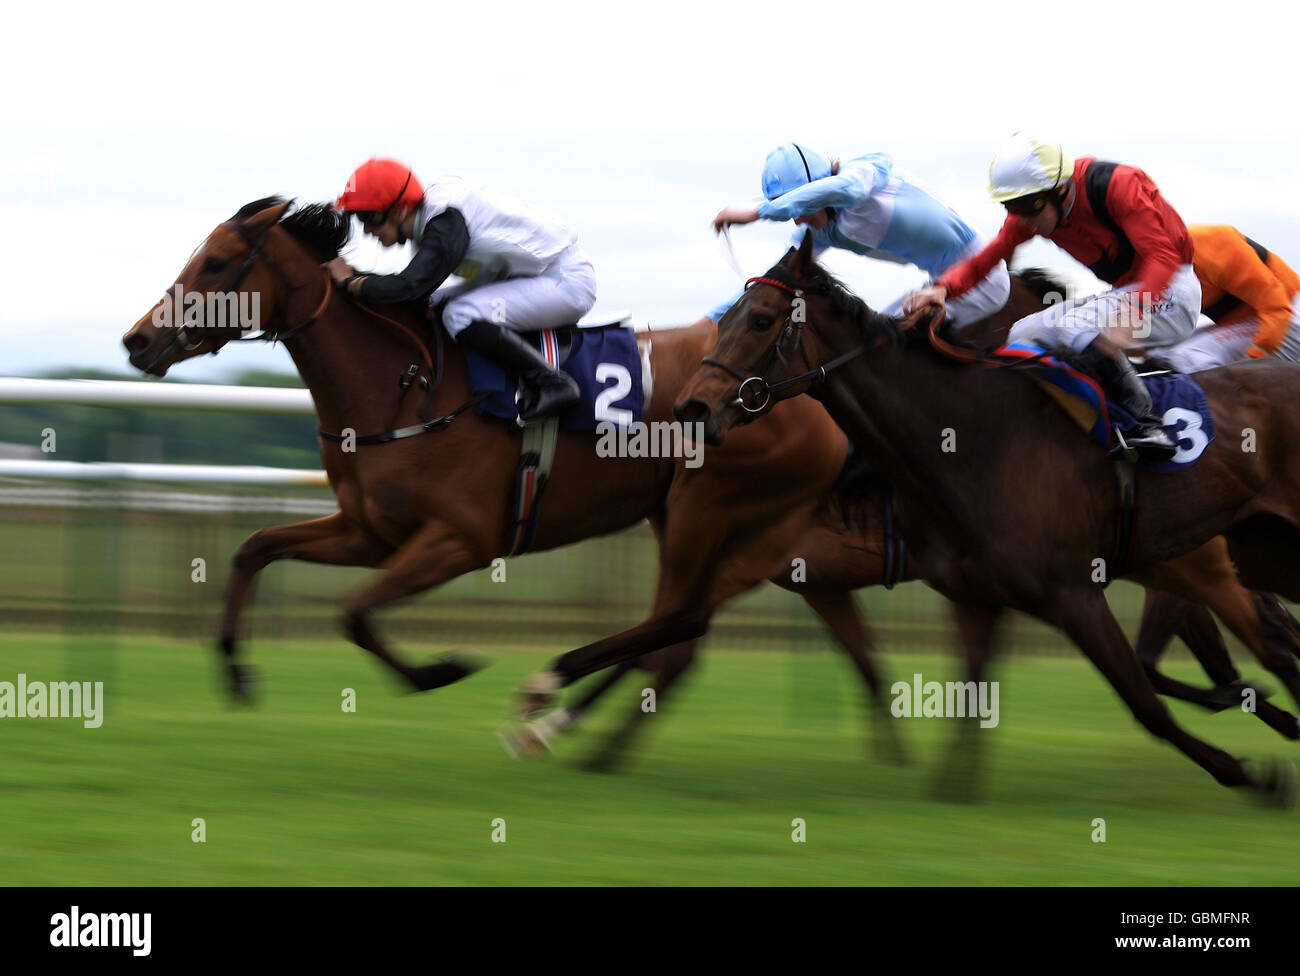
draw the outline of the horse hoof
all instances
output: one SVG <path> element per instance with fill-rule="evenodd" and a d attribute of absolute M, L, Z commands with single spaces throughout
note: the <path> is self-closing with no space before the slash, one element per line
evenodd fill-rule
<path fill-rule="evenodd" d="M 1246 700 L 1245 693 L 1251 691 L 1256 701 L 1265 701 L 1274 694 L 1274 689 L 1265 683 L 1237 681 L 1229 684 L 1217 686 L 1210 691 L 1206 706 L 1215 713 L 1234 708 L 1240 708 Z"/>
<path fill-rule="evenodd" d="M 466 678 L 486 666 L 487 662 L 481 659 L 452 655 L 445 655 L 432 663 L 412 669 L 410 678 L 415 690 L 420 692 L 432 690 L 446 686 Z"/>
<path fill-rule="evenodd" d="M 552 749 L 548 738 L 545 733 L 527 724 L 510 724 L 497 730 L 496 737 L 508 755 L 513 759 L 533 759 L 544 758 Z"/>
<path fill-rule="evenodd" d="M 617 757 L 602 751 L 592 756 L 580 765 L 581 769 L 586 772 L 609 775 L 619 772 L 619 761 Z"/>
<path fill-rule="evenodd" d="M 251 707 L 255 704 L 254 693 L 259 683 L 259 678 L 255 670 L 246 665 L 230 664 L 227 667 L 227 691 L 233 704 L 240 706 Z"/>
<path fill-rule="evenodd" d="M 553 672 L 547 671 L 534 674 L 524 682 L 519 691 L 520 698 L 516 716 L 517 720 L 524 722 L 542 715 L 552 707 L 556 693 L 561 686 L 559 676 Z"/>
<path fill-rule="evenodd" d="M 1300 782 L 1294 763 L 1286 759 L 1275 759 L 1266 765 L 1261 776 L 1256 778 L 1253 785 L 1262 794 L 1262 798 L 1270 805 L 1288 810 L 1294 807 Z"/>

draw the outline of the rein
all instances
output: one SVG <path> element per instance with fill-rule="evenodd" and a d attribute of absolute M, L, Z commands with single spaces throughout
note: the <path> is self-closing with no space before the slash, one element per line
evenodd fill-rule
<path fill-rule="evenodd" d="M 865 341 L 860 345 L 811 370 L 775 383 L 768 382 L 767 374 L 778 360 L 784 361 L 783 348 L 792 335 L 797 348 L 802 349 L 802 321 L 795 321 L 793 302 L 777 342 L 756 373 L 747 374 L 716 357 L 704 356 L 700 363 L 720 369 L 740 382 L 736 398 L 730 403 L 752 414 L 762 413 L 770 405 L 773 395 L 803 384 L 815 384 L 826 380 L 829 373 L 888 340 L 879 336 L 874 343 Z M 898 322 L 897 333 L 904 333 L 915 327 L 928 315 L 927 338 L 936 352 L 953 361 L 994 369 L 1025 369 L 1047 356 L 1046 352 L 1010 362 L 989 357 L 980 352 L 954 344 L 938 334 L 943 317 L 931 313 L 932 306 L 923 306 Z M 770 274 L 751 278 L 745 282 L 745 291 L 754 285 L 768 285 L 785 292 L 799 302 L 808 294 L 825 293 L 825 286 L 810 287 L 805 284 L 783 280 Z"/>
<path fill-rule="evenodd" d="M 427 391 L 426 400 L 420 411 L 422 415 L 441 384 L 444 368 L 444 347 L 441 327 L 435 323 L 436 358 L 431 358 L 426 343 L 411 329 L 399 322 L 359 302 L 355 302 L 356 307 L 396 329 L 409 338 L 416 347 L 429 374 L 430 380 L 419 377 L 420 363 L 412 363 L 399 378 L 399 388 L 393 414 L 385 429 L 378 433 L 351 437 L 317 428 L 318 436 L 329 442 L 342 443 L 349 440 L 356 445 L 374 445 L 383 444 L 439 430 L 448 425 L 464 412 L 478 405 L 487 397 L 487 393 L 475 393 L 466 401 L 447 414 L 432 419 L 420 424 L 394 429 L 393 427 L 406 394 L 417 378 Z"/>
<path fill-rule="evenodd" d="M 392 417 L 381 433 L 350 437 L 318 428 L 317 433 L 323 440 L 338 443 L 348 440 L 358 445 L 382 444 L 438 430 L 446 426 L 467 410 L 479 404 L 488 394 L 476 394 L 449 413 L 420 424 L 393 429 L 408 391 L 418 378 L 419 385 L 428 391 L 418 414 L 425 415 L 441 383 L 444 365 L 442 329 L 435 327 L 436 357 L 430 355 L 428 344 L 408 326 L 359 302 L 355 302 L 356 307 L 401 333 L 418 351 L 419 361 L 412 363 L 399 377 L 399 388 Z M 295 284 L 269 253 L 263 255 L 263 249 L 274 223 L 254 239 L 237 220 L 229 220 L 222 225 L 234 230 L 249 247 L 249 253 L 230 284 L 218 295 L 233 296 L 248 276 L 261 256 L 288 285 L 291 293 L 308 286 L 310 282 Z M 335 293 L 332 277 L 322 268 L 325 284 L 322 298 L 312 313 L 302 322 L 286 330 L 262 334 L 259 339 L 269 338 L 272 342 L 285 341 L 305 331 L 324 314 Z M 177 329 L 171 341 L 160 350 L 150 365 L 150 369 L 183 342 L 188 351 L 205 341 L 205 337 L 194 338 L 182 327 Z M 429 380 L 419 376 L 421 363 L 429 373 Z"/>

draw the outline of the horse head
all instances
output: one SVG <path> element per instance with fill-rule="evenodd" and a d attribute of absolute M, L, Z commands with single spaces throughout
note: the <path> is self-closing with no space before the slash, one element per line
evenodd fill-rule
<path fill-rule="evenodd" d="M 133 367 L 160 377 L 175 363 L 203 354 L 216 354 L 228 341 L 252 338 L 275 339 L 312 322 L 328 300 L 332 287 L 320 262 L 336 255 L 351 233 L 347 215 L 333 212 L 326 204 L 310 204 L 290 213 L 291 201 L 272 196 L 249 204 L 214 229 L 189 258 L 176 279 L 152 308 L 122 337 Z"/>
<path fill-rule="evenodd" d="M 806 236 L 799 248 L 793 248 L 764 275 L 750 280 L 738 302 L 718 322 L 718 339 L 712 354 L 703 358 L 701 368 L 686 386 L 673 412 L 685 424 L 703 424 L 706 443 L 720 445 L 731 427 L 748 423 L 767 413 L 776 402 L 808 392 L 832 369 L 865 349 L 864 329 L 871 328 L 885 336 L 893 333 L 897 322 L 872 311 L 813 261 L 810 238 Z"/>

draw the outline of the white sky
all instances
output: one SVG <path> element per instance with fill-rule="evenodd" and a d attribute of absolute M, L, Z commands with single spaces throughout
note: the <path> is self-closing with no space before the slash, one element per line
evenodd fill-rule
<path fill-rule="evenodd" d="M 152 304 L 204 236 L 246 201 L 278 192 L 307 201 L 334 199 L 352 168 L 373 154 L 400 157 L 424 177 L 453 172 L 546 208 L 577 228 L 597 270 L 601 308 L 626 308 L 658 325 L 690 322 L 737 287 L 707 224 L 720 207 L 757 198 L 762 160 L 774 144 L 796 138 L 842 158 L 882 150 L 930 184 L 986 235 L 997 230 L 1001 210 L 985 198 L 988 160 L 1003 137 L 1017 128 L 1058 139 L 1074 155 L 1092 154 L 1144 167 L 1188 222 L 1228 222 L 1300 266 L 1300 88 L 1295 69 L 1297 15 L 1280 4 L 1094 2 L 1084 6 L 1013 2 L 908 5 L 850 2 L 585 4 L 563 2 L 381 2 L 279 7 L 268 3 L 25 5 L 6 9 L 6 48 L 0 66 L 0 375 L 21 375 L 56 366 L 127 369 L 119 337 Z M 827 262 L 874 305 L 883 305 L 923 278 L 918 272 L 839 254 Z M 293 368 L 283 351 L 258 344 L 178 366 L 176 377 L 213 380 L 239 367 Z M 762 223 L 732 231 L 741 263 L 756 273 L 778 259 L 790 227 Z M 348 256 L 359 267 L 399 268 L 406 255 L 359 244 Z M 1023 260 L 1078 269 L 1051 246 L 1039 242 Z"/>

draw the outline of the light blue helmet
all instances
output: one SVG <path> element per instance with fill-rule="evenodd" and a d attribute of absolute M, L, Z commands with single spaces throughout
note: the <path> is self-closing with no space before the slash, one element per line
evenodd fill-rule
<path fill-rule="evenodd" d="M 762 177 L 762 190 L 767 200 L 773 200 L 806 184 L 832 175 L 832 163 L 826 156 L 794 143 L 786 143 L 776 148 L 767 156 Z"/>

